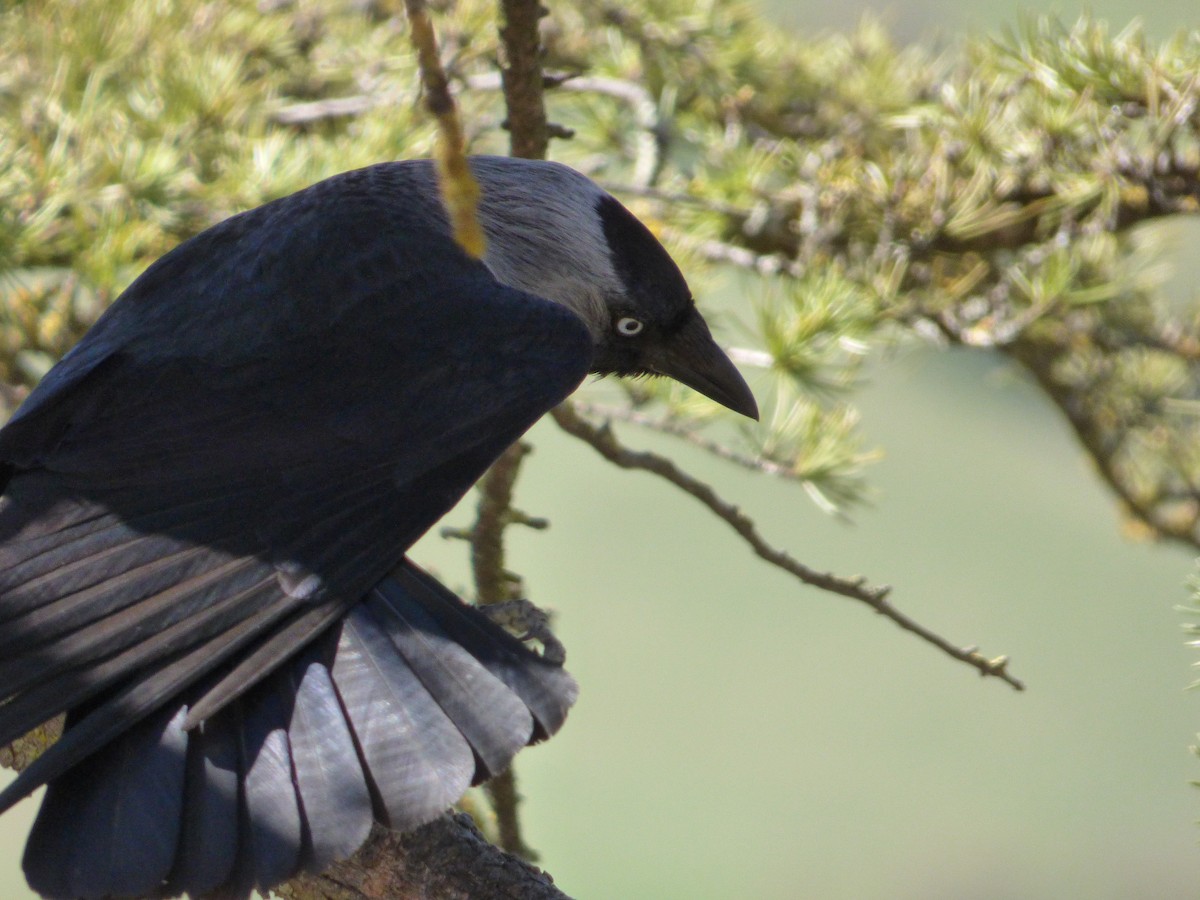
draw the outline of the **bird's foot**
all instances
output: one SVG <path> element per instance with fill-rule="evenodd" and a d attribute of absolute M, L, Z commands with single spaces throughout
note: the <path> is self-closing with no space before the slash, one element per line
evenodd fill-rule
<path fill-rule="evenodd" d="M 550 626 L 550 614 L 542 610 L 526 598 L 518 598 L 496 603 L 483 605 L 478 608 L 494 622 L 507 630 L 524 643 L 534 639 L 542 645 L 542 657 L 548 661 L 560 665 L 564 664 L 566 654 L 565 647 L 554 635 Z"/>

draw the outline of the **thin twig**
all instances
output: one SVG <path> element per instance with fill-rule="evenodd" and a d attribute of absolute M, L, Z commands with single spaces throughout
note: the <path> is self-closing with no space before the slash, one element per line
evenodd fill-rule
<path fill-rule="evenodd" d="M 472 550 L 471 561 L 477 601 L 482 604 L 494 604 L 506 601 L 519 594 L 519 580 L 505 567 L 504 534 L 509 525 L 519 523 L 522 519 L 512 514 L 513 491 L 523 460 L 532 448 L 519 442 L 508 448 L 479 482 L 479 498 L 475 522 L 468 532 Z M 513 769 L 509 768 L 487 782 L 485 787 L 496 816 L 499 845 L 506 851 L 531 860 L 536 858 L 536 853 L 525 843 L 520 826 L 518 804 L 520 799 Z"/>
<path fill-rule="evenodd" d="M 971 647 L 959 647 L 895 609 L 888 601 L 890 587 L 871 587 L 863 577 L 849 579 L 817 571 L 802 564 L 785 551 L 773 547 L 761 537 L 754 522 L 734 505 L 723 499 L 708 485 L 685 472 L 669 459 L 647 451 L 636 451 L 621 445 L 607 424 L 596 425 L 582 418 L 569 402 L 555 408 L 552 414 L 557 424 L 566 432 L 588 444 L 607 460 L 621 468 L 641 470 L 657 475 L 698 500 L 732 528 L 760 558 L 790 574 L 802 582 L 864 603 L 905 630 L 938 648 L 948 655 L 977 669 L 981 675 L 999 678 L 1017 690 L 1024 690 L 1024 684 L 1007 671 L 1008 657 L 987 658 Z"/>
<path fill-rule="evenodd" d="M 289 104 L 279 107 L 270 113 L 270 117 L 274 122 L 285 125 L 302 125 L 331 118 L 351 117 L 360 115 L 380 106 L 396 104 L 409 99 L 407 95 L 388 93 L 362 94 Z"/>
<path fill-rule="evenodd" d="M 697 447 L 714 456 L 749 470 L 801 483 L 807 480 L 788 467 L 761 457 L 755 457 L 740 453 L 728 446 L 703 436 L 692 427 L 678 421 L 649 415 L 634 409 L 574 400 L 573 405 L 576 411 L 599 419 L 624 421 L 654 431 L 669 435 Z"/>

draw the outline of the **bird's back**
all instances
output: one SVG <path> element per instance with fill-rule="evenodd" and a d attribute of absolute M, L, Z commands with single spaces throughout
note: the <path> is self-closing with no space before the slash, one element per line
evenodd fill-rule
<path fill-rule="evenodd" d="M 557 729 L 573 696 L 573 683 L 409 567 L 403 553 L 461 496 L 499 453 L 583 378 L 591 358 L 590 336 L 576 316 L 555 303 L 504 287 L 452 243 L 425 164 L 396 163 L 348 173 L 215 226 L 158 260 L 130 287 L 0 432 L 0 728 L 0 746 L 61 711 L 71 711 L 66 735 L 0 796 L 0 810 L 42 783 L 54 781 L 25 860 L 32 884 L 52 896 L 262 886 L 355 849 L 372 815 L 405 828 L 429 818 L 535 737 Z M 196 843 L 217 818 L 226 823 L 215 864 Z M 332 809 L 342 802 L 359 817 L 337 837 Z M 344 763 L 346 784 L 326 781 Z"/>

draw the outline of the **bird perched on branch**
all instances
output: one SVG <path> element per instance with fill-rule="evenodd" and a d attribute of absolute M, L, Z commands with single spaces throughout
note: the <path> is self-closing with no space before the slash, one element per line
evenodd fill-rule
<path fill-rule="evenodd" d="M 66 733 L 0 794 L 0 812 L 45 783 L 49 786 L 23 858 L 29 884 L 48 897 L 248 894 L 355 852 L 376 820 L 402 831 L 435 818 L 470 786 L 506 768 L 517 750 L 558 730 L 576 694 L 572 678 L 461 601 L 406 558 L 406 551 L 527 428 L 592 374 L 667 375 L 750 417 L 758 412 L 745 381 L 714 342 L 675 263 L 638 219 L 584 176 L 557 164 L 481 156 L 470 163 L 483 191 L 479 214 L 489 245 L 482 261 L 470 257 L 453 241 L 429 161 L 389 163 L 343 174 L 218 224 L 162 257 L 134 282 L 31 394 L 0 434 L 0 747 L 64 711 Z"/>

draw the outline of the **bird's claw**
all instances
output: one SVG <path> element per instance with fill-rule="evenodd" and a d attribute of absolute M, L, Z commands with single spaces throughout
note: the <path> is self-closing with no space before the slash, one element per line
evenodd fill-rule
<path fill-rule="evenodd" d="M 564 664 L 566 655 L 565 647 L 554 635 L 550 626 L 550 615 L 525 598 L 517 598 L 497 603 L 484 605 L 479 608 L 488 618 L 514 635 L 519 640 L 526 643 L 534 639 L 542 645 L 542 657 L 548 661 L 560 665 Z"/>

